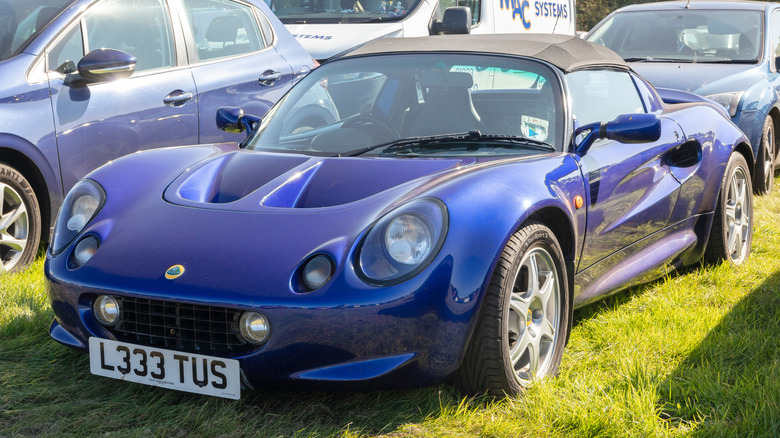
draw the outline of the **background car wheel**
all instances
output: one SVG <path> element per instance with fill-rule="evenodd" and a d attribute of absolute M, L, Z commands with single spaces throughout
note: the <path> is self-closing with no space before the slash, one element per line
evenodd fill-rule
<path fill-rule="evenodd" d="M 771 191 L 773 183 L 775 170 L 774 166 L 775 156 L 774 158 L 775 139 L 773 122 L 771 117 L 767 116 L 764 124 L 762 140 L 759 150 L 759 159 L 756 166 L 755 179 L 755 190 L 757 194 L 767 194 Z"/>
<path fill-rule="evenodd" d="M 705 253 L 705 260 L 710 263 L 715 263 L 728 259 L 733 265 L 740 265 L 748 259 L 752 238 L 752 199 L 751 182 L 747 163 L 742 155 L 737 152 L 733 152 L 728 162 L 724 176 L 722 180 L 710 235 Z"/>
<path fill-rule="evenodd" d="M 41 234 L 41 217 L 36 196 L 28 181 L 16 170 L 0 162 L 0 271 L 14 271 L 32 262 L 37 252 Z"/>
<path fill-rule="evenodd" d="M 533 222 L 526 225 L 514 234 L 501 254 L 482 305 L 474 334 L 455 379 L 455 385 L 464 393 L 475 394 L 487 392 L 494 396 L 515 395 L 535 380 L 556 374 L 570 328 L 570 300 L 562 251 L 553 233 L 542 224 Z"/>

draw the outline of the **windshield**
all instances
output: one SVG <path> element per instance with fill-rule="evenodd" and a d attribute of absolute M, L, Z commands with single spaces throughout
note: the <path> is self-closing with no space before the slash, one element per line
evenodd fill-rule
<path fill-rule="evenodd" d="M 264 118 L 257 131 L 247 142 L 248 149 L 296 152 L 318 155 L 385 155 L 472 156 L 540 153 L 540 151 L 561 150 L 563 117 L 559 79 L 552 69 L 533 61 L 499 56 L 444 54 L 406 54 L 362 57 L 329 62 L 314 70 L 291 90 Z"/>
<path fill-rule="evenodd" d="M 265 0 L 280 20 L 285 24 L 304 23 L 372 22 L 378 22 L 401 19 L 416 8 L 421 0 Z"/>
<path fill-rule="evenodd" d="M 611 49 L 628 61 L 730 62 L 756 62 L 760 59 L 762 36 L 761 11 L 729 10 L 685 10 L 620 12 L 614 15 L 587 38 L 589 41 L 601 44 Z"/>
<path fill-rule="evenodd" d="M 26 46 L 28 42 L 69 4 L 75 0 L 0 0 L 0 61 L 10 58 Z"/>

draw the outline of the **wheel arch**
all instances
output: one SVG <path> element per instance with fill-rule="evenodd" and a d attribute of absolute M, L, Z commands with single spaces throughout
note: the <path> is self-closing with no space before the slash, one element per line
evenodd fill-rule
<path fill-rule="evenodd" d="M 735 146 L 734 151 L 740 153 L 745 159 L 748 164 L 749 169 L 751 176 L 751 180 L 755 175 L 755 162 L 753 154 L 752 149 L 749 144 L 744 142 L 740 142 Z"/>

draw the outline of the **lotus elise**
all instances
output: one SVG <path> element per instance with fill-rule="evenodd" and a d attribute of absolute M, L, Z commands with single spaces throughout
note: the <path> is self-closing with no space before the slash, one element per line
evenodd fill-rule
<path fill-rule="evenodd" d="M 557 35 L 453 36 L 377 40 L 312 71 L 260 119 L 235 108 L 221 108 L 216 121 L 225 130 L 250 132 L 244 142 L 157 149 L 131 154 L 93 171 L 70 191 L 59 214 L 45 264 L 48 294 L 56 316 L 49 331 L 57 342 L 89 353 L 92 374 L 224 398 L 239 398 L 242 389 L 288 388 L 364 390 L 422 386 L 451 380 L 465 393 L 516 394 L 535 380 L 556 374 L 571 329 L 573 309 L 673 269 L 706 261 L 742 264 L 751 252 L 753 155 L 749 142 L 719 105 L 680 91 L 670 105 L 613 51 L 577 38 Z"/>

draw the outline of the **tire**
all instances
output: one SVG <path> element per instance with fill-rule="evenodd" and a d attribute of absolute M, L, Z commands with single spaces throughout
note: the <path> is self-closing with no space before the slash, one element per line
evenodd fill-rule
<path fill-rule="evenodd" d="M 516 395 L 535 380 L 556 375 L 571 325 L 569 288 L 561 249 L 553 233 L 545 226 L 534 221 L 524 226 L 511 237 L 499 259 L 482 304 L 473 336 L 454 380 L 455 386 L 463 392 L 470 394 L 488 393 L 494 396 Z M 535 270 L 538 282 L 529 282 Z"/>
<path fill-rule="evenodd" d="M 752 221 L 752 213 L 753 199 L 750 176 L 747 163 L 743 156 L 737 152 L 733 152 L 729 159 L 723 179 L 721 183 L 712 226 L 704 257 L 707 263 L 718 263 L 727 259 L 732 265 L 739 265 L 745 262 L 749 256 L 753 232 Z"/>
<path fill-rule="evenodd" d="M 761 195 L 770 193 L 773 185 L 775 169 L 774 164 L 775 159 L 774 154 L 775 144 L 774 125 L 771 117 L 767 116 L 763 127 L 761 144 L 759 148 L 755 174 L 754 185 L 755 193 Z"/>
<path fill-rule="evenodd" d="M 37 253 L 41 235 L 41 216 L 36 196 L 32 188 L 24 176 L 10 166 L 0 163 L 0 271 L 10 272 L 17 271 L 32 262 Z"/>

